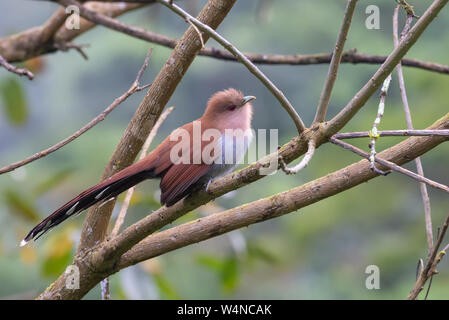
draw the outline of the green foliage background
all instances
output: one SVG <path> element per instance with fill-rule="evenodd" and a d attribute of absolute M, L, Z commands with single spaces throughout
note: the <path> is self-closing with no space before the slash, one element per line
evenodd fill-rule
<path fill-rule="evenodd" d="M 195 299 L 238 298 L 309 299 L 403 299 L 413 286 L 418 259 L 427 256 L 423 208 L 418 184 L 406 177 L 392 174 L 375 180 L 289 215 L 182 249 L 125 270 L 112 277 L 112 297 L 118 299 Z M 18 170 L 0 177 L 0 297 L 32 298 L 52 282 L 70 261 L 78 241 L 83 216 L 72 219 L 27 248 L 19 249 L 18 243 L 34 224 L 84 189 L 97 182 L 123 131 L 143 96 L 143 92 L 135 95 L 113 112 L 106 120 L 72 143 L 55 153 Z M 150 45 L 142 41 L 99 27 L 76 39 L 76 43 L 89 43 L 87 62 L 75 51 L 47 55 L 37 62 L 42 68 L 33 81 L 0 70 L 0 165 L 5 165 L 41 150 L 71 134 L 104 109 L 132 83 Z M 218 30 L 242 51 L 286 54 L 331 52 L 342 18 L 346 1 L 302 0 L 261 1 L 239 1 Z M 169 103 L 176 108 L 163 125 L 155 142 L 159 142 L 174 128 L 200 116 L 210 95 L 217 90 L 234 87 L 257 97 L 254 124 L 255 129 L 279 129 L 280 145 L 295 135 L 295 126 L 269 92 L 240 64 L 199 57 L 194 62 Z M 360 158 L 332 145 L 322 145 L 306 170 L 294 176 L 277 173 L 219 199 L 212 205 L 189 214 L 175 224 L 289 189 L 346 166 Z M 386 55 L 392 50 L 391 21 L 395 0 L 367 1 L 361 0 L 357 7 L 345 49 L 357 48 L 362 53 Z M 449 76 L 405 67 L 405 79 L 415 127 L 423 129 L 448 111 Z M 312 120 L 328 65 L 305 66 L 261 66 L 262 70 L 281 88 L 307 123 Z M 58 6 L 51 3 L 20 0 L 1 0 L 0 5 L 0 36 L 5 36 L 43 23 Z M 445 8 L 407 56 L 449 65 L 449 9 Z M 121 20 L 171 37 L 180 37 L 187 26 L 184 21 L 158 4 L 123 16 Z M 331 100 L 329 117 L 339 111 L 375 71 L 378 66 L 343 64 Z M 157 196 L 158 182 L 150 181 L 140 185 L 125 223 L 133 223 L 158 208 Z M 425 175 L 449 185 L 448 162 L 448 145 L 444 144 L 423 156 Z M 405 123 L 395 74 L 386 103 L 386 111 L 380 129 L 404 129 Z M 374 96 L 343 131 L 368 130 L 377 112 L 378 97 Z M 449 264 L 442 261 L 428 298 L 449 299 Z M 448 196 L 439 191 L 429 190 L 435 231 L 448 213 Z M 150 83 L 170 54 L 169 49 L 151 44 L 154 50 L 144 82 Z M 365 9 L 370 3 L 380 6 L 381 30 L 365 29 Z M 367 290 L 365 268 L 376 264 L 380 269 L 380 290 Z M 184 0 L 179 3 L 192 13 L 197 13 L 206 0 Z M 432 1 L 410 1 L 419 16 Z M 386 148 L 401 140 L 397 138 L 381 138 L 378 150 Z M 98 286 L 86 298 L 99 299 Z M 353 142 L 367 150 L 367 139 Z M 219 46 L 211 40 L 207 46 Z"/>

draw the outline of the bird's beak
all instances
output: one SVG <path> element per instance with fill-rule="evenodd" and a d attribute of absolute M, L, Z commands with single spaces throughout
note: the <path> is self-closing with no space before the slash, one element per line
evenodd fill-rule
<path fill-rule="evenodd" d="M 257 98 L 254 96 L 245 96 L 242 101 L 239 107 L 242 107 L 243 106 L 250 101 L 254 100 Z"/>

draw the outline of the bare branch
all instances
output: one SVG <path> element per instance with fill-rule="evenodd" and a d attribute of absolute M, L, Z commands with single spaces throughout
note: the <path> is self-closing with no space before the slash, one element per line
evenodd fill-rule
<path fill-rule="evenodd" d="M 366 84 L 359 91 L 343 109 L 331 120 L 325 124 L 325 128 L 329 128 L 331 135 L 336 133 L 363 107 L 366 102 L 378 88 L 401 60 L 407 52 L 414 44 L 428 26 L 447 3 L 449 0 L 435 0 L 428 8 L 422 16 L 407 34 L 404 38 L 388 57 L 387 59 Z"/>
<path fill-rule="evenodd" d="M 403 168 L 392 162 L 376 157 L 375 161 L 383 166 L 395 171 L 401 173 L 414 179 L 420 182 L 425 183 L 435 188 L 449 193 L 449 186 L 444 185 L 412 172 L 408 170 Z M 369 160 L 371 155 L 356 147 L 346 143 L 340 140 L 331 137 L 329 141 L 361 156 Z M 381 174 L 383 173 L 377 172 L 375 173 L 383 175 Z"/>
<path fill-rule="evenodd" d="M 326 114 L 331 95 L 337 76 L 340 63 L 343 53 L 343 51 L 347 36 L 351 23 L 357 1 L 358 0 L 348 0 L 346 7 L 344 16 L 340 31 L 338 35 L 337 39 L 328 71 L 327 77 L 324 85 L 322 91 L 319 101 L 314 121 L 316 123 L 324 121 L 326 117 Z"/>
<path fill-rule="evenodd" d="M 8 71 L 16 74 L 22 76 L 24 75 L 28 77 L 29 80 L 33 80 L 34 76 L 34 74 L 28 70 L 24 68 L 19 68 L 9 63 L 0 55 L 0 66 L 2 66 Z"/>
<path fill-rule="evenodd" d="M 130 122 L 113 154 L 110 159 L 103 174 L 102 181 L 133 163 L 152 128 L 161 114 L 163 109 L 196 56 L 201 47 L 195 30 L 190 25 L 179 42 L 156 77 Z M 83 228 L 80 244 L 78 248 L 78 255 L 104 240 L 115 200 L 102 207 L 94 206 L 89 209 Z M 216 29 L 231 9 L 236 0 L 210 0 L 199 14 L 198 19 Z M 204 33 L 203 40 L 207 41 L 209 36 Z M 93 228 L 97 232 L 90 232 Z"/>
<path fill-rule="evenodd" d="M 423 288 L 428 279 L 433 277 L 433 275 L 438 273 L 436 268 L 446 253 L 446 251 L 449 247 L 449 245 L 445 247 L 442 251 L 439 251 L 442 242 L 449 226 L 449 214 L 446 218 L 440 233 L 434 246 L 429 256 L 429 258 L 425 266 L 422 271 L 421 271 L 415 284 L 407 298 L 407 300 L 416 300 Z"/>
<path fill-rule="evenodd" d="M 52 18 L 42 27 L 31 28 L 18 34 L 0 39 L 0 54 L 4 56 L 7 61 L 14 62 L 22 61 L 36 56 L 54 52 L 56 43 L 68 42 L 99 24 L 142 40 L 172 48 L 176 46 L 177 40 L 137 27 L 127 25 L 112 19 L 112 24 L 105 21 L 104 17 L 110 18 L 118 16 L 132 10 L 140 8 L 146 3 L 150 4 L 156 2 L 155 0 L 139 4 L 135 3 L 109 3 L 87 2 L 83 8 L 94 10 L 99 16 L 91 19 L 94 23 L 82 19 L 79 31 L 60 28 L 54 38 L 55 44 L 47 44 L 42 42 L 42 31 Z M 297 65 L 326 64 L 330 62 L 333 55 L 328 53 L 286 55 L 258 53 L 243 53 L 254 64 L 287 65 Z M 357 64 L 361 63 L 372 64 L 383 64 L 388 56 L 371 55 L 359 53 L 354 48 L 343 53 L 341 63 Z M 449 74 L 449 66 L 413 59 L 403 58 L 402 65 L 444 74 Z M 198 55 L 234 62 L 239 61 L 231 52 L 214 48 L 206 48 L 201 49 Z"/>
<path fill-rule="evenodd" d="M 371 169 L 377 173 L 383 175 L 387 175 L 390 171 L 383 171 L 377 168 L 375 164 L 375 160 L 376 152 L 375 145 L 378 138 L 378 127 L 380 123 L 384 113 L 385 105 L 385 101 L 391 80 L 391 73 L 385 80 L 382 86 L 380 96 L 380 101 L 378 107 L 378 112 L 375 120 L 372 127 L 370 137 L 371 138 L 369 146 L 371 151 L 369 159 Z"/>
<path fill-rule="evenodd" d="M 292 118 L 299 133 L 305 129 L 305 125 L 291 104 L 282 92 L 244 55 L 230 43 L 211 28 L 193 17 L 175 5 L 172 6 L 164 0 L 160 2 L 173 10 L 187 21 L 192 24 L 194 29 L 199 28 L 206 32 L 218 42 L 238 58 L 248 69 L 252 73 L 271 91 Z M 158 35 L 139 27 L 130 26 L 109 17 L 99 14 L 80 5 L 80 15 L 89 20 L 115 30 L 147 41 L 154 42 L 157 38 L 167 45 L 171 47 L 176 45 L 176 41 L 166 38 L 162 38 Z M 77 1 L 73 0 L 59 0 L 59 3 L 66 6 L 71 5 L 77 5 Z M 201 44 L 204 45 L 204 38 L 200 37 Z M 194 30 L 198 33 L 200 30 Z"/>
<path fill-rule="evenodd" d="M 426 183 L 420 183 L 420 190 L 424 205 L 425 221 L 428 249 L 429 255 L 433 247 L 433 237 L 431 213 L 430 199 L 428 193 Z M 413 130 L 412 119 L 407 97 L 404 78 L 403 75 L 401 62 L 396 66 L 401 97 L 408 130 Z M 395 9 L 393 19 L 393 39 L 395 48 L 399 45 L 398 32 L 398 18 L 399 4 Z M 407 14 L 406 22 L 400 37 L 402 40 L 408 32 L 414 16 L 413 7 Z M 423 165 L 419 156 L 415 161 L 418 175 L 424 176 Z"/>
<path fill-rule="evenodd" d="M 60 21 L 61 16 L 56 11 L 44 25 L 31 28 L 16 34 L 2 38 L 0 38 L 0 54 L 9 62 L 20 62 L 41 55 L 58 51 L 54 44 L 60 44 L 71 41 L 78 36 L 86 32 L 97 25 L 81 18 L 80 29 L 68 29 L 61 26 L 53 35 L 52 33 Z M 115 17 L 135 9 L 143 7 L 146 4 L 128 3 L 110 3 L 88 2 L 85 7 L 100 13 L 103 13 L 111 17 Z"/>
<path fill-rule="evenodd" d="M 449 136 L 449 130 L 383 130 L 377 132 L 379 137 L 394 136 Z M 366 131 L 363 132 L 359 132 L 339 133 L 335 134 L 333 137 L 340 140 L 345 139 L 359 138 L 366 137 L 370 137 L 372 132 Z"/>
<path fill-rule="evenodd" d="M 146 57 L 143 65 L 140 70 L 136 79 L 128 90 L 124 94 L 117 98 L 101 113 L 80 129 L 70 136 L 50 147 L 31 156 L 30 156 L 23 160 L 13 163 L 2 168 L 0 168 L 0 174 L 12 171 L 20 167 L 39 159 L 44 157 L 58 150 L 74 140 L 96 125 L 100 122 L 104 120 L 108 114 L 112 112 L 112 111 L 129 97 L 135 93 L 141 91 L 148 86 L 140 86 L 140 82 L 143 72 L 148 65 L 149 58 L 151 54 L 151 49 Z"/>
<path fill-rule="evenodd" d="M 315 147 L 316 143 L 313 139 L 310 139 L 308 145 L 308 149 L 305 155 L 301 161 L 295 166 L 291 168 L 287 167 L 287 165 L 282 158 L 281 156 L 280 158 L 280 165 L 282 170 L 287 174 L 296 174 L 307 166 L 311 160 L 313 156 L 315 151 Z"/>
<path fill-rule="evenodd" d="M 66 21 L 67 15 L 64 9 L 63 8 L 59 8 L 44 24 L 40 33 L 40 39 L 41 43 L 45 43 L 51 39 L 56 33 L 64 23 Z"/>
<path fill-rule="evenodd" d="M 294 122 L 297 129 L 300 135 L 305 130 L 305 126 L 302 120 L 292 105 L 282 92 L 282 91 L 277 88 L 271 80 L 267 77 L 244 55 L 233 45 L 214 30 L 193 17 L 179 7 L 164 0 L 156 0 L 160 3 L 167 7 L 187 21 L 189 21 L 208 34 L 225 48 L 237 57 L 243 65 L 245 65 L 250 72 L 255 75 L 276 98 L 291 117 Z"/>
<path fill-rule="evenodd" d="M 149 236 L 133 247 L 121 257 L 114 272 L 125 267 L 185 246 L 212 238 L 236 229 L 277 217 L 295 211 L 360 184 L 373 178 L 377 175 L 370 170 L 368 161 L 363 160 L 347 167 L 293 189 L 213 215 L 189 222 Z M 387 150 L 378 155 L 382 158 L 400 165 L 410 161 L 415 157 L 425 152 L 430 148 L 443 141 L 444 137 L 435 138 L 412 137 Z M 449 118 L 444 122 L 432 127 L 442 128 L 449 126 Z M 142 226 L 137 224 L 133 227 Z"/>

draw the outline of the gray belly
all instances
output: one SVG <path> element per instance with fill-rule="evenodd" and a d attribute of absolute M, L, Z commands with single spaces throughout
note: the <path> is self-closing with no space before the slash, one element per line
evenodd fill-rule
<path fill-rule="evenodd" d="M 253 137 L 251 132 L 251 134 L 244 137 L 243 141 L 239 142 L 236 141 L 236 137 L 223 135 L 221 141 L 221 154 L 211 166 L 211 168 L 209 171 L 200 181 L 201 184 L 207 184 L 211 180 L 218 177 L 222 176 L 232 171 L 238 164 L 242 163 L 243 158 L 247 151 L 249 145 Z"/>

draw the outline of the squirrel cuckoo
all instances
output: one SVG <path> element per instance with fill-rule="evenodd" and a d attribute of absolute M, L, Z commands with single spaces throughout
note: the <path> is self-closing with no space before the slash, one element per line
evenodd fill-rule
<path fill-rule="evenodd" d="M 143 159 L 117 173 L 96 185 L 84 191 L 51 214 L 29 232 L 20 245 L 22 246 L 32 239 L 36 239 L 46 232 L 71 216 L 79 213 L 97 203 L 107 201 L 146 179 L 160 178 L 161 204 L 171 206 L 191 193 L 206 185 L 214 178 L 229 172 L 243 157 L 253 135 L 247 135 L 243 148 L 237 150 L 235 137 L 228 134 L 240 129 L 246 132 L 251 132 L 252 106 L 249 102 L 256 98 L 252 96 L 245 96 L 239 91 L 231 88 L 214 94 L 209 100 L 205 111 L 202 117 L 177 129 Z M 189 135 L 187 145 L 179 147 L 179 142 L 173 139 L 173 134 L 178 135 L 182 133 Z M 219 135 L 209 135 L 209 141 L 204 141 L 204 134 L 210 128 Z M 225 151 L 231 149 L 232 154 L 232 161 L 224 161 Z M 181 151 L 181 157 L 187 155 L 187 161 L 173 161 L 174 157 L 179 159 Z M 203 151 L 211 150 L 209 159 L 203 156 Z M 195 131 L 199 124 L 200 136 Z"/>

